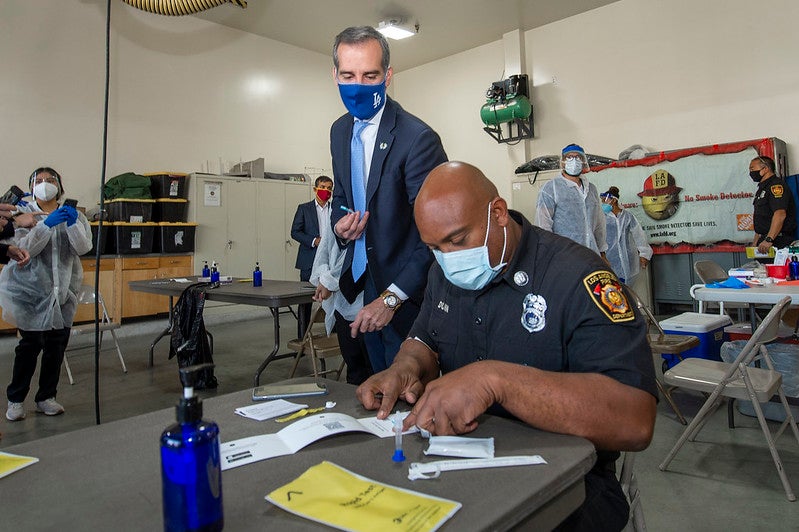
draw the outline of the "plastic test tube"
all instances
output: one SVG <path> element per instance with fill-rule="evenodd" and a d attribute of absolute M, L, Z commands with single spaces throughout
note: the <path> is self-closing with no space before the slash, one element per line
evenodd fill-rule
<path fill-rule="evenodd" d="M 395 435 L 395 449 L 392 458 L 393 462 L 401 462 L 405 461 L 405 456 L 402 447 L 402 429 L 403 419 L 398 410 L 392 418 Z"/>

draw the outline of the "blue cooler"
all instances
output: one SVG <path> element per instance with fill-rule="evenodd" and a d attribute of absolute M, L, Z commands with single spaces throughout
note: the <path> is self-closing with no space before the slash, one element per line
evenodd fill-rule
<path fill-rule="evenodd" d="M 697 336 L 700 340 L 699 345 L 681 354 L 682 358 L 695 357 L 716 360 L 720 360 L 720 352 L 724 334 L 724 327 L 732 324 L 731 318 L 726 315 L 688 312 L 660 321 L 660 325 L 666 334 L 689 335 Z M 676 355 L 663 354 L 664 362 L 669 368 L 676 364 L 679 360 Z"/>

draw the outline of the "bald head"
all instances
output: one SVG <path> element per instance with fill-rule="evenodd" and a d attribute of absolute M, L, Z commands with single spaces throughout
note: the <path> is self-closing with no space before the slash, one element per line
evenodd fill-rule
<path fill-rule="evenodd" d="M 418 226 L 420 218 L 460 218 L 477 210 L 485 210 L 488 203 L 499 195 L 493 183 L 477 168 L 469 164 L 456 161 L 442 163 L 431 171 L 420 190 L 415 203 L 415 215 Z"/>
<path fill-rule="evenodd" d="M 433 249 L 448 252 L 477 247 L 487 242 L 492 265 L 498 263 L 506 243 L 505 228 L 507 227 L 507 249 L 509 257 L 518 235 L 518 225 L 509 218 L 506 202 L 498 196 L 497 187 L 478 169 L 466 163 L 454 161 L 443 163 L 432 170 L 417 195 L 414 212 L 417 227 L 423 242 Z"/>

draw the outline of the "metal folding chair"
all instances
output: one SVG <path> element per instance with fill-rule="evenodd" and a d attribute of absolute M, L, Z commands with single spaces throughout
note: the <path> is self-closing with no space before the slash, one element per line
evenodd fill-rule
<path fill-rule="evenodd" d="M 652 312 L 632 289 L 627 287 L 637 306 L 648 322 L 650 329 L 654 328 L 656 332 L 647 334 L 656 368 L 664 363 L 663 354 L 675 355 L 678 359 L 682 360 L 681 354 L 696 346 L 700 345 L 700 338 L 693 335 L 684 335 L 666 334 Z M 687 425 L 687 421 L 676 404 L 671 394 L 674 388 L 664 386 L 660 379 L 655 379 L 660 394 L 665 398 L 676 415 L 681 424 Z"/>
<path fill-rule="evenodd" d="M 98 301 L 100 309 L 100 320 L 99 329 L 100 333 L 99 342 L 99 347 L 102 351 L 102 344 L 104 332 L 108 331 L 112 336 L 115 348 L 124 373 L 128 373 L 115 331 L 116 329 L 120 328 L 120 324 L 111 321 L 102 297 L 98 290 Z M 78 295 L 78 305 L 94 305 L 95 288 L 89 285 L 82 285 Z M 77 325 L 73 325 L 70 332 L 71 336 L 78 336 L 86 334 L 94 334 L 95 328 L 95 322 Z M 90 346 L 69 346 L 65 352 L 64 357 L 64 365 L 70 384 L 75 384 L 68 359 L 67 352 L 88 347 Z"/>
<path fill-rule="evenodd" d="M 720 362 L 697 358 L 688 358 L 680 362 L 665 373 L 664 378 L 667 384 L 700 391 L 710 394 L 705 403 L 660 465 L 660 470 L 665 470 L 686 441 L 693 441 L 711 414 L 725 397 L 732 399 L 746 399 L 752 402 L 759 424 L 768 444 L 771 455 L 789 501 L 796 501 L 795 496 L 776 448 L 775 441 L 789 425 L 799 444 L 799 431 L 782 387 L 782 374 L 775 370 L 767 349 L 766 344 L 778 338 L 780 319 L 792 299 L 786 296 L 768 313 L 733 363 Z M 769 401 L 774 395 L 778 395 L 786 413 L 786 418 L 777 431 L 772 434 L 760 405 Z M 751 366 L 756 361 L 765 362 L 766 368 Z"/>
<path fill-rule="evenodd" d="M 296 352 L 295 360 L 289 378 L 293 378 L 300 360 L 305 355 L 310 355 L 313 366 L 313 377 L 318 378 L 333 373 L 337 376 L 335 380 L 339 380 L 345 364 L 343 358 L 337 369 L 326 369 L 325 359 L 332 357 L 341 356 L 341 351 L 336 333 L 328 336 L 325 329 L 325 312 L 320 304 L 315 304 L 307 328 L 303 337 L 287 341 L 287 347 Z"/>

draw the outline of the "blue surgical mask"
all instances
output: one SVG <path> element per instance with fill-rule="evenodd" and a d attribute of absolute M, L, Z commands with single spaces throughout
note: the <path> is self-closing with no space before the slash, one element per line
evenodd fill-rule
<path fill-rule="evenodd" d="M 575 158 L 567 158 L 564 164 L 564 168 L 567 174 L 574 177 L 581 175 L 583 168 L 583 163 L 581 159 Z"/>
<path fill-rule="evenodd" d="M 602 209 L 604 213 L 610 213 L 612 210 L 612 205 L 604 203 L 601 206 Z"/>
<path fill-rule="evenodd" d="M 433 253 L 445 276 L 452 284 L 467 290 L 480 290 L 495 278 L 507 263 L 503 263 L 507 242 L 507 228 L 503 228 L 504 236 L 503 248 L 500 262 L 497 266 L 491 267 L 487 242 L 490 226 L 490 216 L 491 202 L 488 207 L 488 221 L 485 240 L 483 245 L 479 247 L 445 253 L 433 249 Z"/>
<path fill-rule="evenodd" d="M 363 120 L 371 119 L 385 104 L 386 96 L 386 78 L 379 84 L 338 83 L 341 98 L 345 106 L 350 113 L 357 118 Z"/>

